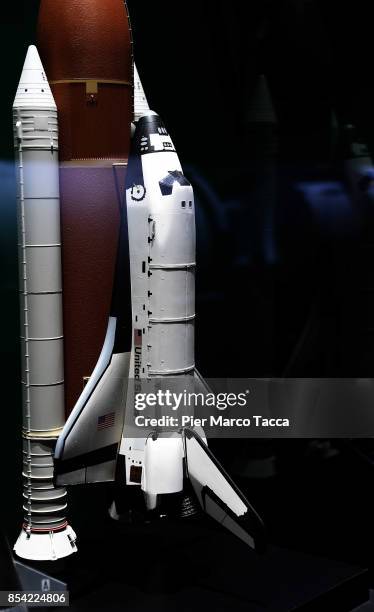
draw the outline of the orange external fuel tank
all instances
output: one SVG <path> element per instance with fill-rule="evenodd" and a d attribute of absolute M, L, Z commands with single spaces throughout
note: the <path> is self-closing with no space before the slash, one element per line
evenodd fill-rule
<path fill-rule="evenodd" d="M 85 378 L 90 376 L 98 358 L 104 339 L 110 305 L 120 217 L 119 213 L 130 143 L 130 128 L 133 117 L 133 66 L 131 32 L 127 8 L 123 0 L 41 0 L 38 27 L 38 48 L 58 108 L 62 242 L 63 288 L 65 353 L 65 390 L 67 415 L 71 411 L 83 388 Z"/>

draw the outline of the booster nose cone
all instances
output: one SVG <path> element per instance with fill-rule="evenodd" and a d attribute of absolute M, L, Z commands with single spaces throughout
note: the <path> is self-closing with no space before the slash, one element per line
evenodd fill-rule
<path fill-rule="evenodd" d="M 23 70 L 31 70 L 40 68 L 41 62 L 37 49 L 35 45 L 29 45 L 23 68 Z"/>
<path fill-rule="evenodd" d="M 81 159 L 127 159 L 129 150 L 130 128 L 133 112 L 132 44 L 126 3 L 122 0 L 41 0 L 38 25 L 38 42 L 40 52 L 56 102 L 59 113 L 60 135 L 60 160 L 65 161 Z"/>
<path fill-rule="evenodd" d="M 139 75 L 136 65 L 134 63 L 134 121 L 138 120 L 150 110 L 149 106 Z"/>
<path fill-rule="evenodd" d="M 17 91 L 14 102 L 13 108 L 39 107 L 56 108 L 53 96 L 36 46 L 30 45 L 28 49 Z"/>

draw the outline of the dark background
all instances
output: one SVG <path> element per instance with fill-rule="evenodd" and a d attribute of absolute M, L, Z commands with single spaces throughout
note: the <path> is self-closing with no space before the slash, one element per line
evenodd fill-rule
<path fill-rule="evenodd" d="M 214 0 L 152 0 L 128 0 L 134 35 L 135 57 L 151 107 L 160 113 L 169 129 L 186 172 L 193 182 L 198 200 L 197 365 L 205 377 L 303 376 L 308 377 L 372 376 L 374 368 L 373 234 L 370 205 L 363 212 L 350 196 L 343 170 L 342 125 L 354 122 L 361 137 L 374 147 L 374 94 L 371 2 L 360 0 L 256 0 L 251 2 Z M 0 219 L 2 407 L 0 456 L 3 521 L 12 540 L 21 522 L 20 404 L 15 193 L 13 166 L 11 107 L 28 45 L 34 42 L 39 0 L 29 0 L 3 6 L 0 21 L 1 75 L 0 118 Z M 298 462 L 306 453 L 302 443 L 284 441 L 275 448 L 287 480 L 265 485 L 254 484 L 254 494 L 275 539 L 336 556 L 365 560 L 369 537 L 363 527 L 362 538 L 352 538 L 352 555 L 341 544 L 338 529 L 362 504 L 370 517 L 367 494 L 373 474 L 339 447 L 339 460 L 327 468 Z M 278 121 L 277 152 L 265 164 L 252 143 L 248 111 L 259 74 L 267 77 Z M 265 166 L 277 184 L 273 193 L 257 187 Z M 302 514 L 308 526 L 299 530 L 291 523 Z M 270 224 L 262 218 L 262 205 L 273 210 Z M 282 498 L 282 509 L 274 519 L 274 508 Z M 312 532 L 307 517 L 314 511 Z M 256 453 L 269 453 L 265 443 Z M 247 443 L 248 454 L 254 451 L 252 442 Z"/>

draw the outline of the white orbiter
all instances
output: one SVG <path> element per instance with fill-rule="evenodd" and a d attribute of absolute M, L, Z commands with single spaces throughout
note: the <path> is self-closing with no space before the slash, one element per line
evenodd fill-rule
<path fill-rule="evenodd" d="M 140 101 L 135 112 L 136 121 L 126 179 L 126 204 L 123 208 L 112 307 L 105 342 L 95 370 L 68 420 L 58 441 L 55 453 L 57 481 L 60 485 L 118 480 L 127 485 L 140 486 L 144 493 L 148 509 L 156 508 L 163 495 L 180 494 L 188 478 L 201 506 L 207 513 L 253 548 L 261 548 L 264 542 L 262 521 L 213 456 L 200 432 L 190 429 L 153 432 L 146 437 L 138 437 L 125 427 L 125 412 L 134 409 L 129 380 L 154 380 L 166 385 L 168 379 L 194 377 L 199 388 L 207 388 L 195 368 L 194 353 L 195 298 L 195 209 L 193 188 L 184 174 L 172 141 L 160 117 L 148 109 L 142 87 L 135 71 L 135 99 Z M 117 468 L 125 463 L 122 474 Z"/>

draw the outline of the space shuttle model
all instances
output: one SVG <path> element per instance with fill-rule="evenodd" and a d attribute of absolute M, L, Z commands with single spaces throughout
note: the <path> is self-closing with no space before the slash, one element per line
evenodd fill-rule
<path fill-rule="evenodd" d="M 75 534 L 66 519 L 66 485 L 114 481 L 144 493 L 146 512 L 155 513 L 169 501 L 188 491 L 203 510 L 251 547 L 260 550 L 265 542 L 263 522 L 208 449 L 204 432 L 197 428 L 139 429 L 129 417 L 134 414 L 134 385 L 150 383 L 166 389 L 170 382 L 193 383 L 196 392 L 209 390 L 196 369 L 194 355 L 195 293 L 195 206 L 192 186 L 184 174 L 171 138 L 161 118 L 150 110 L 132 56 L 131 31 L 126 4 L 121 0 L 76 0 L 73 10 L 69 1 L 40 0 L 38 48 L 30 46 L 13 108 L 18 190 L 18 216 L 20 259 L 20 300 L 22 320 L 24 479 L 24 524 L 14 549 L 19 557 L 37 560 L 52 560 L 76 553 Z M 107 330 L 101 325 L 110 310 Z M 110 307 L 110 294 L 114 268 L 113 292 Z M 94 368 L 103 338 L 102 351 Z"/>
<path fill-rule="evenodd" d="M 169 379 L 193 377 L 200 391 L 208 389 L 195 367 L 194 354 L 195 292 L 195 210 L 193 188 L 184 174 L 171 137 L 159 115 L 149 109 L 135 68 L 135 119 L 125 187 L 126 198 L 121 211 L 121 226 L 112 303 L 105 342 L 94 372 L 66 423 L 58 440 L 55 453 L 55 472 L 58 486 L 115 480 L 125 485 L 140 487 L 144 494 L 147 508 L 153 511 L 165 495 L 179 494 L 188 480 L 202 509 L 251 547 L 259 549 L 264 545 L 263 526 L 260 518 L 208 449 L 203 432 L 190 428 L 150 432 L 145 438 L 126 428 L 125 412 L 134 409 L 130 380 L 153 380 L 165 385 Z"/>

